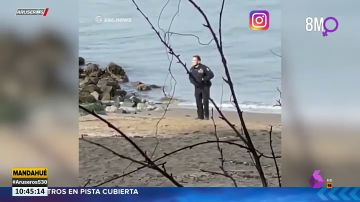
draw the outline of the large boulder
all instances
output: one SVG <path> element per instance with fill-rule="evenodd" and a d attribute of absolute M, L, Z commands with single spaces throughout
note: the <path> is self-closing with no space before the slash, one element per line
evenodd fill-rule
<path fill-rule="evenodd" d="M 81 79 L 85 78 L 86 74 L 85 76 L 85 71 L 83 67 L 85 64 L 85 59 L 81 57 L 79 57 L 79 78 L 83 78 Z"/>
<path fill-rule="evenodd" d="M 101 73 L 101 70 L 97 70 L 99 71 L 93 71 L 89 73 L 89 77 L 93 77 L 97 78 L 100 77 Z"/>
<path fill-rule="evenodd" d="M 86 74 L 89 75 L 93 72 L 98 72 L 99 70 L 99 66 L 96 64 L 90 63 L 90 65 L 89 63 L 85 69 Z"/>
<path fill-rule="evenodd" d="M 106 101 L 111 100 L 111 97 L 113 97 L 113 87 L 111 86 L 107 86 L 103 88 L 103 90 L 101 98 L 102 101 Z"/>
<path fill-rule="evenodd" d="M 79 66 L 81 66 L 85 65 L 85 59 L 83 57 L 79 57 Z"/>
<path fill-rule="evenodd" d="M 92 77 L 88 77 L 88 76 L 82 79 L 80 77 L 80 82 L 79 84 L 80 88 L 84 88 L 86 86 L 91 84 L 95 84 L 96 85 L 98 81 L 98 79 Z"/>
<path fill-rule="evenodd" d="M 125 76 L 115 76 L 116 80 L 121 83 L 124 83 L 129 82 L 129 79 L 127 75 L 123 75 Z"/>
<path fill-rule="evenodd" d="M 120 66 L 116 64 L 111 62 L 108 66 L 108 68 L 107 68 L 109 72 L 113 74 L 122 76 L 126 75 L 126 74 L 123 68 Z"/>
<path fill-rule="evenodd" d="M 99 79 L 98 77 L 89 77 L 89 83 L 91 84 L 95 84 L 96 85 L 98 83 Z"/>
<path fill-rule="evenodd" d="M 101 90 L 97 85 L 93 84 L 89 84 L 89 85 L 84 86 L 81 91 L 83 91 L 91 93 L 95 91 L 99 93 L 101 92 Z"/>
<path fill-rule="evenodd" d="M 97 101 L 94 96 L 89 93 L 90 92 L 84 91 L 80 91 L 79 96 L 79 103 L 95 103 Z"/>
<path fill-rule="evenodd" d="M 110 78 L 111 76 L 111 75 L 107 70 L 103 70 L 103 72 L 100 76 L 100 79 L 105 78 Z"/>
<path fill-rule="evenodd" d="M 79 77 L 80 79 L 84 79 L 86 76 L 86 75 L 83 69 L 80 68 L 79 71 Z"/>
<path fill-rule="evenodd" d="M 114 79 L 110 77 L 111 78 L 102 78 L 97 82 L 97 86 L 101 89 L 102 89 L 107 86 L 111 86 L 115 89 L 114 90 L 118 89 L 122 89 L 121 88 L 119 84 L 119 82 Z"/>
<path fill-rule="evenodd" d="M 110 63 L 107 68 L 107 71 L 110 76 L 115 79 L 119 82 L 122 83 L 129 82 L 129 79 L 127 75 L 126 74 L 125 70 L 120 66 L 114 63 Z"/>

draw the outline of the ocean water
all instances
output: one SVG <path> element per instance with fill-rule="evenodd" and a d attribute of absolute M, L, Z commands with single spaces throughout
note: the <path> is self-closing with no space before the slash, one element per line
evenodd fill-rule
<path fill-rule="evenodd" d="M 175 57 L 172 64 L 171 71 L 177 83 L 169 76 L 169 58 L 164 47 L 149 25 L 136 9 L 130 0 L 79 0 L 79 55 L 83 57 L 89 62 L 94 62 L 104 66 L 110 62 L 115 62 L 125 67 L 131 81 L 140 81 L 150 84 L 165 85 L 165 91 L 170 95 L 175 88 L 175 98 L 179 100 L 179 105 L 187 107 L 195 106 L 193 87 L 188 80 L 188 76 L 182 66 L 176 63 Z M 280 107 L 273 107 L 280 95 L 277 90 L 281 85 L 281 57 L 276 55 L 281 55 L 281 15 L 280 0 L 266 1 L 243 1 L 229 0 L 225 3 L 222 26 L 222 34 L 224 50 L 238 99 L 243 111 L 250 111 L 270 113 L 280 113 Z M 137 0 L 138 5 L 157 29 L 168 30 L 173 32 L 197 35 L 201 43 L 208 43 L 212 38 L 208 29 L 202 25 L 204 21 L 202 17 L 192 5 L 186 0 Z M 219 54 L 213 41 L 208 45 L 199 44 L 198 39 L 192 36 L 182 36 L 173 34 L 170 39 L 170 44 L 183 61 L 190 67 L 192 55 L 197 54 L 202 57 L 202 62 L 214 71 L 216 77 L 212 80 L 211 97 L 225 108 L 230 110 L 234 109 L 230 99 L 230 91 L 221 78 L 225 75 Z M 253 10 L 267 10 L 270 14 L 270 28 L 266 31 L 250 31 L 249 26 L 249 12 Z M 217 34 L 219 13 L 221 6 L 221 0 L 198 0 L 199 4 L 207 15 Z M 155 101 L 164 96 L 163 91 L 159 89 L 143 94 Z M 179 11 L 172 23 L 169 30 L 169 26 L 174 15 Z M 159 16 L 164 5 L 166 5 L 160 17 Z"/>

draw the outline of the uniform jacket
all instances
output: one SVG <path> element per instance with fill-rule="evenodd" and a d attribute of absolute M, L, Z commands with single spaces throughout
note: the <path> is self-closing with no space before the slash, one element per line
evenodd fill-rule
<path fill-rule="evenodd" d="M 210 81 L 214 76 L 214 75 L 210 68 L 202 64 L 199 64 L 197 68 L 191 66 L 189 78 L 191 83 L 196 87 L 199 88 L 206 87 L 204 86 L 210 87 L 211 85 L 211 81 Z"/>

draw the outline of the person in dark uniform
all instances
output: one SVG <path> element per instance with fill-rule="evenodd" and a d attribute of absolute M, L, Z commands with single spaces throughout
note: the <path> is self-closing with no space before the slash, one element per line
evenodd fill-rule
<path fill-rule="evenodd" d="M 194 55 L 192 59 L 192 66 L 190 70 L 189 76 L 190 82 L 194 85 L 195 89 L 195 96 L 197 108 L 197 112 L 198 118 L 196 119 L 204 119 L 208 120 L 209 118 L 209 102 L 211 82 L 210 80 L 214 77 L 214 75 L 210 68 L 202 64 L 201 63 L 201 59 L 199 55 Z"/>

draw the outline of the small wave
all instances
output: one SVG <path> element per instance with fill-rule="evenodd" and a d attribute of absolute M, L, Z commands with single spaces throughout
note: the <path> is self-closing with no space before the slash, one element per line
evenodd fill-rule
<path fill-rule="evenodd" d="M 281 107 L 279 106 L 264 105 L 252 104 L 240 104 L 241 111 L 242 110 L 246 112 L 268 113 L 275 114 L 280 114 L 281 112 Z M 219 106 L 222 110 L 229 111 L 235 111 L 236 109 L 234 105 L 229 103 L 224 103 L 220 106 L 220 104 Z M 196 103 L 182 102 L 184 103 L 179 103 L 178 105 L 182 107 L 193 108 L 197 107 L 196 106 Z M 210 106 L 210 107 L 214 107 L 211 103 Z"/>

